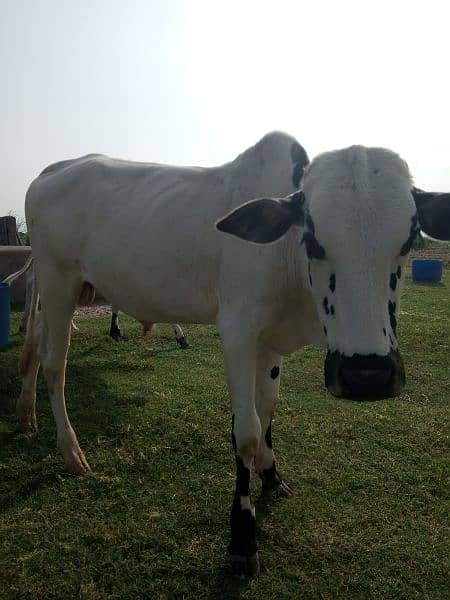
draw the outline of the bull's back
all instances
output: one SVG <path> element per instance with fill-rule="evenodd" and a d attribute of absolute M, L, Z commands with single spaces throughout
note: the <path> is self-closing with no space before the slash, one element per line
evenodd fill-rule
<path fill-rule="evenodd" d="M 31 185 L 27 198 L 27 217 L 33 250 L 37 260 L 57 263 L 64 270 L 78 269 L 83 279 L 91 283 L 120 308 L 144 320 L 210 320 L 216 304 L 216 283 L 223 237 L 214 229 L 214 222 L 227 212 L 229 201 L 224 190 L 227 186 L 220 169 L 184 168 L 114 160 L 97 155 L 49 166 Z"/>

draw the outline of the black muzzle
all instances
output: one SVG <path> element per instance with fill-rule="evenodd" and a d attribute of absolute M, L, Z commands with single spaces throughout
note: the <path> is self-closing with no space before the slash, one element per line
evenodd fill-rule
<path fill-rule="evenodd" d="M 337 351 L 328 352 L 325 361 L 325 385 L 332 394 L 338 397 L 360 400 L 373 400 L 394 397 L 400 394 L 405 384 L 405 377 L 403 361 L 398 351 L 391 351 L 387 356 L 379 356 L 375 354 L 365 355 L 354 354 L 351 358 L 343 355 Z"/>

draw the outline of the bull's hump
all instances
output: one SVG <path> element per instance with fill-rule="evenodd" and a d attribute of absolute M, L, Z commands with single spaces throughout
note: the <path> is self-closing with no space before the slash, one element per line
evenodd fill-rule
<path fill-rule="evenodd" d="M 40 176 L 46 175 L 58 172 L 75 164 L 77 164 L 92 160 L 93 159 L 103 159 L 108 158 L 101 154 L 92 153 L 81 157 L 73 159 L 69 159 L 50 164 L 40 173 Z"/>

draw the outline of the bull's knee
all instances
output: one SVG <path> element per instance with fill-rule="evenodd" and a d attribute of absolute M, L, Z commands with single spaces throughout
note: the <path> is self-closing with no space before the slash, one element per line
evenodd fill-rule
<path fill-rule="evenodd" d="M 237 414 L 233 415 L 232 431 L 233 445 L 235 453 L 241 457 L 246 464 L 252 461 L 258 451 L 261 432 L 261 423 L 256 413 L 249 415 L 243 415 Z"/>

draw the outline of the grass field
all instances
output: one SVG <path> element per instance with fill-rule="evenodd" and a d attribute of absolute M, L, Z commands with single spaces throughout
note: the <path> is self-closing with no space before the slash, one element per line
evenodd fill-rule
<path fill-rule="evenodd" d="M 261 499 L 259 481 L 252 482 L 259 526 L 259 547 L 264 569 L 260 577 L 249 581 L 231 576 L 227 556 L 229 510 L 234 486 L 234 464 L 230 440 L 230 410 L 224 379 L 220 340 L 213 327 L 185 327 L 194 348 L 180 351 L 168 326 L 159 326 L 154 336 L 143 340 L 140 327 L 132 319 L 121 319 L 129 341 L 117 345 L 108 339 L 109 318 L 101 317 L 79 321 L 80 332 L 74 335 L 70 352 L 66 386 L 69 414 L 94 473 L 79 479 L 66 475 L 55 449 L 55 429 L 42 377 L 38 385 L 39 436 L 14 435 L 14 404 L 20 389 L 16 366 L 23 337 L 14 334 L 9 348 L 0 354 L 0 598 L 44 599 L 59 598 L 115 599 L 226 598 L 312 598 L 449 599 L 448 580 L 448 409 L 450 373 L 450 277 L 447 271 L 443 284 L 434 286 L 406 285 L 398 334 L 407 372 L 407 385 L 401 398 L 369 403 L 356 403 L 332 398 L 323 387 L 323 351 L 310 348 L 285 360 L 280 401 L 274 424 L 274 443 L 281 472 L 295 490 L 295 497 L 268 505 Z M 20 317 L 14 313 L 13 332 Z"/>

